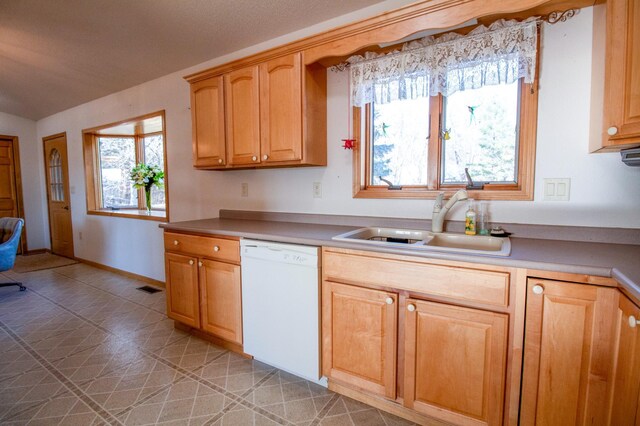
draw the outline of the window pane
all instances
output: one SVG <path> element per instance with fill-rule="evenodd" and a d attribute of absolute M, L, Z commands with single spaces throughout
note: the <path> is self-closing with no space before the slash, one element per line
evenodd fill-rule
<path fill-rule="evenodd" d="M 110 207 L 121 207 L 138 208 L 138 191 L 132 187 L 132 183 L 130 179 L 130 171 L 135 165 L 135 143 L 133 138 L 105 138 L 101 137 L 98 141 L 99 145 L 99 154 L 103 208 Z"/>
<path fill-rule="evenodd" d="M 372 129 L 371 168 L 370 185 L 387 185 L 380 180 L 379 175 L 397 185 L 416 185 L 427 186 L 427 180 L 429 121 L 429 97 L 410 100 L 397 100 L 389 103 L 372 105 Z"/>
<path fill-rule="evenodd" d="M 507 85 L 487 86 L 473 90 L 459 91 L 444 99 L 443 138 L 443 164 L 442 183 L 459 183 L 466 182 L 464 170 L 466 166 L 474 181 L 505 183 L 516 183 L 518 134 L 517 127 L 519 111 L 519 82 Z"/>
<path fill-rule="evenodd" d="M 144 152 L 145 164 L 150 165 L 155 165 L 159 167 L 164 171 L 164 160 L 163 137 L 161 133 L 157 135 L 149 136 L 144 137 L 143 141 L 144 145 Z M 164 188 L 160 189 L 154 186 L 151 191 L 152 199 L 152 209 L 165 209 L 165 192 Z"/>

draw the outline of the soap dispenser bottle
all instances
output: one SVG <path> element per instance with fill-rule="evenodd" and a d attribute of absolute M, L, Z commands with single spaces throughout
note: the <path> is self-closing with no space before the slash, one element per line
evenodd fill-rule
<path fill-rule="evenodd" d="M 469 199 L 468 209 L 465 215 L 465 235 L 476 235 L 476 219 L 475 204 L 473 199 Z"/>

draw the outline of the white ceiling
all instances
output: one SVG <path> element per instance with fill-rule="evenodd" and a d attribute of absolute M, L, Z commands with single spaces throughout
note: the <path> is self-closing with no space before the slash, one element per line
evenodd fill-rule
<path fill-rule="evenodd" d="M 270 39 L 376 3 L 382 0 L 0 0 L 0 111 L 36 120 L 86 102 Z"/>

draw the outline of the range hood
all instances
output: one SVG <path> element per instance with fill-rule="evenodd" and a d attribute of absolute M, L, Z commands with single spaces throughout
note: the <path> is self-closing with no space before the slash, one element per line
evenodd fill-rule
<path fill-rule="evenodd" d="M 620 151 L 623 163 L 629 166 L 636 167 L 640 167 L 640 148 L 631 148 L 633 149 L 628 149 Z"/>

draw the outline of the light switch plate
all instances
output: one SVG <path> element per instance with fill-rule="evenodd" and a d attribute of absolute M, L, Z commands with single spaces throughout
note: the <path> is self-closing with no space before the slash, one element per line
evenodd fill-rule
<path fill-rule="evenodd" d="M 570 192 L 571 178 L 544 178 L 544 201 L 570 201 Z"/>
<path fill-rule="evenodd" d="M 241 196 L 244 197 L 248 197 L 249 194 L 248 183 L 242 183 L 241 186 Z"/>
<path fill-rule="evenodd" d="M 313 198 L 322 198 L 322 186 L 321 182 L 314 182 L 313 185 Z"/>

